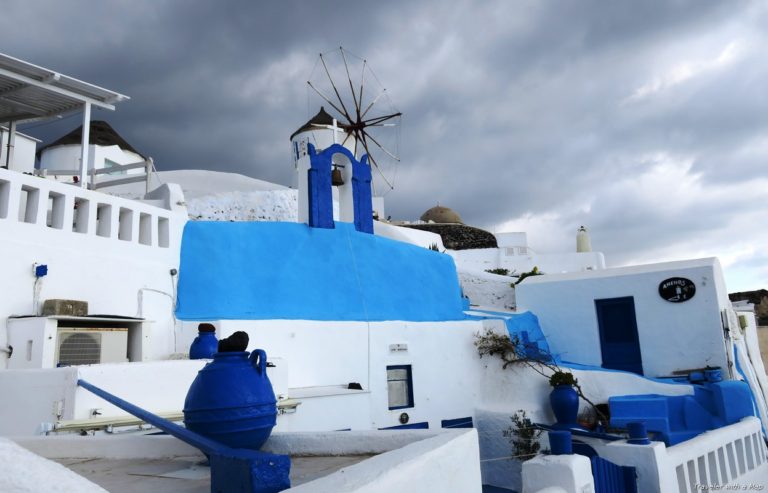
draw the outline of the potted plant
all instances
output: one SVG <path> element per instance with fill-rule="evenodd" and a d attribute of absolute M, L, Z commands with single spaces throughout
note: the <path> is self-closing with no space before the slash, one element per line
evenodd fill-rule
<path fill-rule="evenodd" d="M 558 370 L 553 373 L 549 378 L 549 382 L 553 389 L 550 395 L 550 404 L 555 415 L 557 422 L 555 426 L 559 428 L 569 429 L 579 427 L 577 423 L 577 419 L 579 407 L 579 396 L 574 386 L 578 383 L 572 373 Z"/>

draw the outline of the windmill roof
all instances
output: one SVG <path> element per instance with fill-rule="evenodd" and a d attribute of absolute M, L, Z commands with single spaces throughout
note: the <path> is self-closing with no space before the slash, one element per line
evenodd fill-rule
<path fill-rule="evenodd" d="M 94 145 L 106 146 L 117 145 L 122 149 L 137 154 L 146 160 L 146 156 L 135 149 L 106 122 L 98 121 L 90 121 L 89 144 Z M 82 141 L 82 125 L 57 140 L 44 146 L 38 150 L 38 155 L 46 149 L 53 147 L 64 145 L 79 145 Z"/>
<path fill-rule="evenodd" d="M 325 111 L 321 105 L 319 112 L 297 130 L 291 134 L 289 140 L 291 140 L 298 134 L 306 131 L 317 130 L 319 125 L 332 125 L 334 117 Z M 338 128 L 345 128 L 345 125 L 337 121 Z"/>

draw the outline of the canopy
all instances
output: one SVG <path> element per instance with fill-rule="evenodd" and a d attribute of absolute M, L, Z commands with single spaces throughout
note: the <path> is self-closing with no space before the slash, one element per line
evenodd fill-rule
<path fill-rule="evenodd" d="M 91 105 L 114 111 L 114 103 L 129 99 L 127 96 L 96 86 L 0 53 L 0 122 L 14 122 L 18 123 L 51 118 L 63 113 L 81 109 L 87 102 Z"/>

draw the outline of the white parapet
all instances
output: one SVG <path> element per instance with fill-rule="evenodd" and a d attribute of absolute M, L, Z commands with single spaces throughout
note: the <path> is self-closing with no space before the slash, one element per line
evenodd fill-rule
<path fill-rule="evenodd" d="M 595 489 L 590 461 L 586 456 L 576 455 L 540 455 L 523 463 L 523 493 L 535 493 L 543 491 L 563 491 L 569 493 L 594 493 Z"/>

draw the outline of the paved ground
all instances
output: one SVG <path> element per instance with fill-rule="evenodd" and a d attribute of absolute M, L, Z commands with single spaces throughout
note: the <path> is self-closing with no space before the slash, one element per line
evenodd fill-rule
<path fill-rule="evenodd" d="M 210 493 L 210 469 L 199 461 L 199 457 L 190 457 L 158 460 L 136 459 L 61 459 L 56 461 L 104 488 L 112 493 L 144 493 L 152 491 L 165 491 L 177 493 Z M 344 467 L 360 462 L 371 456 L 343 456 L 329 457 L 300 457 L 292 458 L 290 478 L 293 487 L 330 474 Z"/>

